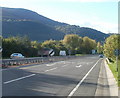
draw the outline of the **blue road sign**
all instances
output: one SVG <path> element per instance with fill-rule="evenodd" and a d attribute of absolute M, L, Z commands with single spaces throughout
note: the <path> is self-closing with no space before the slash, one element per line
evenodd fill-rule
<path fill-rule="evenodd" d="M 115 56 L 119 56 L 120 54 L 120 50 L 119 49 L 115 49 L 114 52 Z"/>

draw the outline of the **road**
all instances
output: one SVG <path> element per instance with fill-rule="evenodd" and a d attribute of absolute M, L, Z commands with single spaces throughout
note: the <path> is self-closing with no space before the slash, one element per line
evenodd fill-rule
<path fill-rule="evenodd" d="M 99 56 L 93 56 L 89 55 L 91 56 L 82 56 L 78 58 L 70 60 L 55 62 L 43 64 L 39 64 L 28 66 L 29 65 L 15 68 L 7 69 L 6 69 L 2 71 L 3 83 L 3 96 L 70 96 L 68 97 L 75 96 L 95 96 L 95 91 L 96 93 L 98 79 L 101 65 L 103 61 L 103 59 L 98 57 Z"/>

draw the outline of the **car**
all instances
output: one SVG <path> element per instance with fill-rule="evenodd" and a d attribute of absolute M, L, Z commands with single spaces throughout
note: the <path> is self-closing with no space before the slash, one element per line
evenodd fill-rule
<path fill-rule="evenodd" d="M 60 57 L 61 56 L 66 56 L 66 51 L 62 50 L 59 52 Z"/>
<path fill-rule="evenodd" d="M 20 53 L 14 53 L 10 55 L 10 58 L 13 59 L 17 59 L 24 58 L 24 56 Z"/>
<path fill-rule="evenodd" d="M 103 54 L 100 54 L 99 57 L 102 58 L 103 58 Z"/>

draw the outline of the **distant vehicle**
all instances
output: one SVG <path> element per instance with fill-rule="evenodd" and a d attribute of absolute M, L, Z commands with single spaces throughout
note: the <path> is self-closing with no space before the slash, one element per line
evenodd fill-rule
<path fill-rule="evenodd" d="M 66 56 L 66 51 L 60 51 L 59 55 L 62 56 Z"/>
<path fill-rule="evenodd" d="M 103 54 L 100 54 L 99 57 L 102 58 L 103 58 Z"/>
<path fill-rule="evenodd" d="M 11 54 L 10 58 L 13 59 L 17 59 L 24 58 L 24 56 L 20 53 L 15 53 Z"/>

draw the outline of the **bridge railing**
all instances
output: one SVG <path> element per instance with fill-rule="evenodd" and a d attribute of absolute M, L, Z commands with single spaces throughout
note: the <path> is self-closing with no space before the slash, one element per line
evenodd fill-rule
<path fill-rule="evenodd" d="M 16 66 L 28 64 L 33 64 L 44 63 L 58 61 L 70 59 L 79 57 L 77 56 L 55 56 L 53 57 L 36 57 L 30 58 L 16 59 L 3 59 L 2 62 L 2 67 L 7 67 L 16 65 L 14 66 Z"/>

